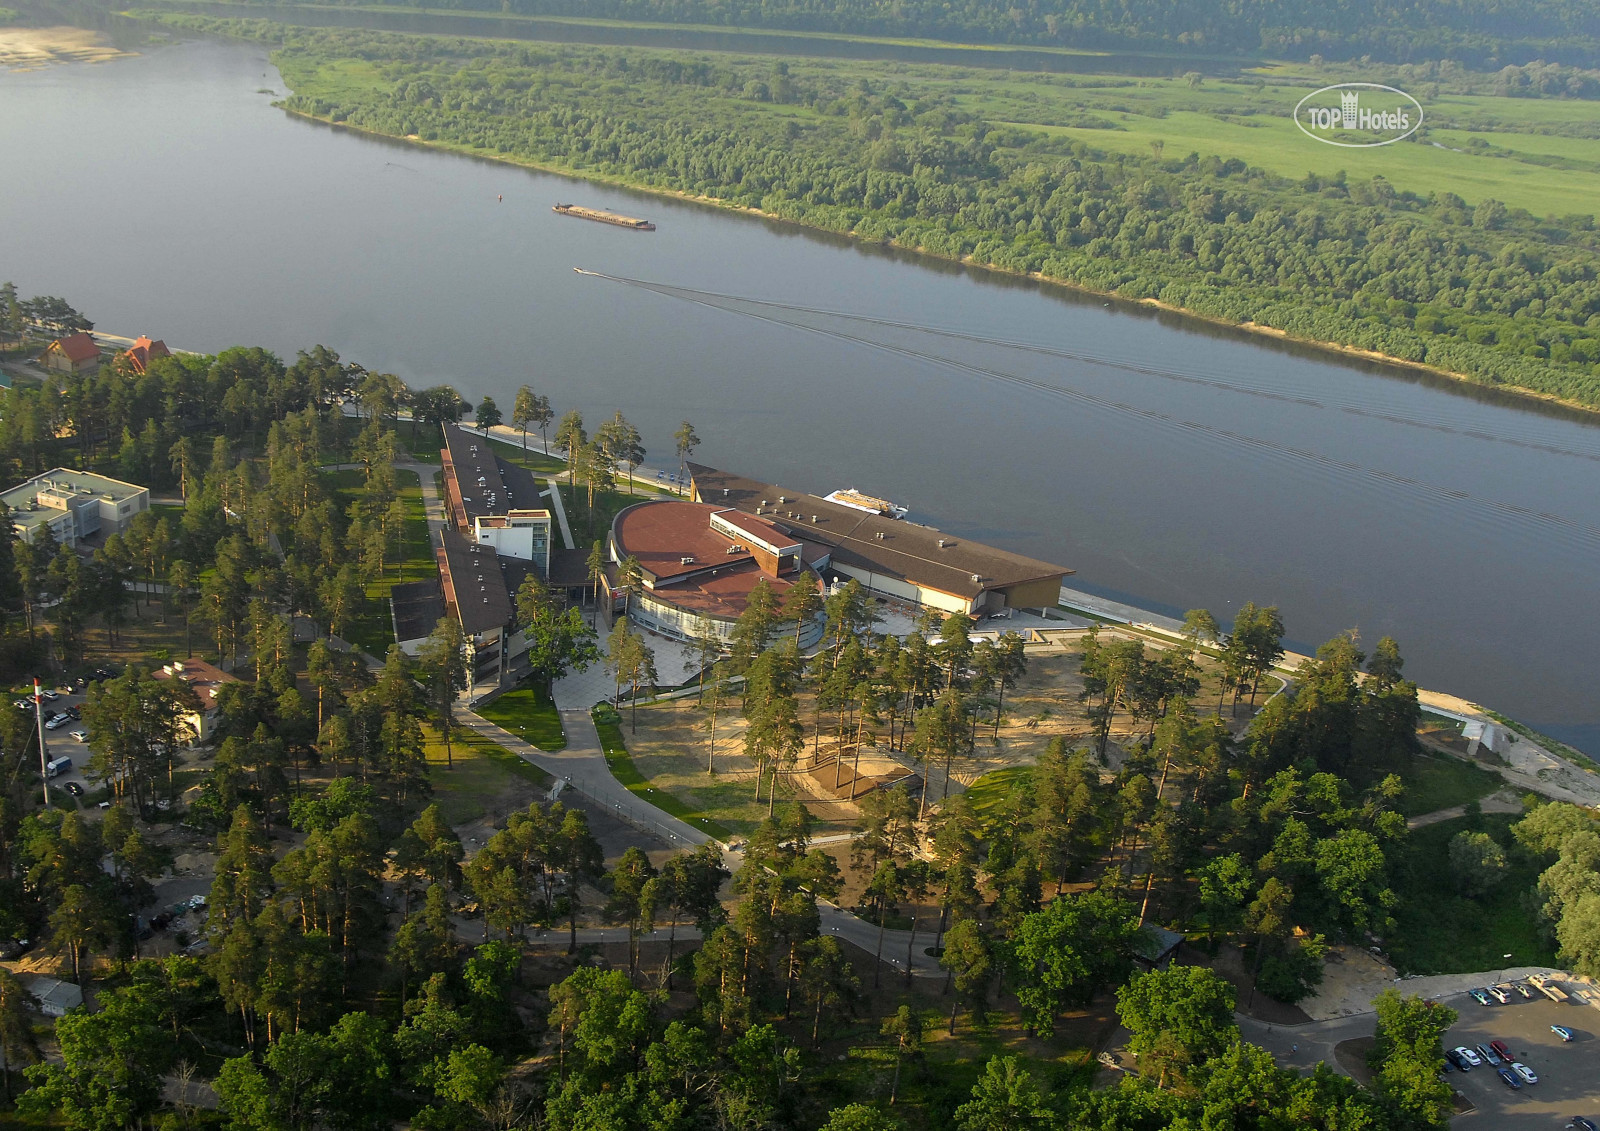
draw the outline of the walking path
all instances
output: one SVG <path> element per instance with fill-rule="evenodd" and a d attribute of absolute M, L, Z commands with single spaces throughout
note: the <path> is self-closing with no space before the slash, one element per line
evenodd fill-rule
<path fill-rule="evenodd" d="M 565 511 L 558 480 L 553 476 L 546 479 L 550 490 L 541 494 L 551 499 L 552 503 L 551 508 L 556 516 L 566 549 L 571 550 L 576 548 Z"/>
<path fill-rule="evenodd" d="M 568 746 L 560 752 L 546 752 L 471 711 L 457 710 L 460 722 L 546 771 L 626 823 L 651 834 L 673 847 L 694 847 L 712 841 L 710 835 L 638 798 L 615 778 L 606 762 L 598 734 L 588 709 L 567 709 L 559 711 Z M 924 953 L 935 941 L 931 925 L 924 925 L 914 936 L 908 930 L 885 930 L 882 934 L 882 952 L 885 962 L 903 971 L 909 954 L 915 976 L 934 978 L 945 976 L 936 959 Z M 818 901 L 822 932 L 835 935 L 871 954 L 878 954 L 879 932 L 876 926 L 829 902 Z M 724 846 L 723 864 L 732 873 L 742 862 L 742 851 Z M 620 934 L 593 941 L 626 941 L 625 929 Z M 692 928 L 679 927 L 679 938 L 692 938 Z"/>
<path fill-rule="evenodd" d="M 1512 790 L 1502 790 L 1482 799 L 1479 803 L 1481 811 L 1485 813 L 1520 813 L 1524 810 L 1521 801 Z M 1461 817 L 1466 814 L 1467 806 L 1461 805 L 1442 809 L 1409 818 L 1407 822 L 1408 829 L 1414 829 Z"/>

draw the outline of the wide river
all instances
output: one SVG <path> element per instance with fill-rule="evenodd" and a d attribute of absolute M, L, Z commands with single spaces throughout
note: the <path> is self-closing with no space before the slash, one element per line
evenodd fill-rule
<path fill-rule="evenodd" d="M 260 46 L 191 42 L 112 62 L 0 74 L 0 279 L 70 299 L 110 332 L 151 335 L 196 351 L 259 343 L 287 356 L 318 343 L 419 386 L 447 381 L 475 399 L 491 393 L 506 412 L 523 382 L 595 424 L 619 409 L 640 427 L 653 460 L 671 464 L 672 431 L 687 418 L 705 440 L 697 459 L 814 492 L 852 485 L 908 504 L 917 520 L 1076 568 L 1076 586 L 1166 612 L 1206 605 L 1226 623 L 1245 600 L 1281 605 L 1295 646 L 1307 648 L 1344 629 L 1397 637 L 1419 683 L 1474 698 L 1600 755 L 1600 602 L 1600 429 L 1566 414 L 995 275 L 954 268 L 717 210 L 384 142 L 293 119 L 269 105 L 284 85 Z M 660 230 L 640 234 L 553 215 L 560 199 L 649 216 Z M 784 305 L 685 296 L 581 276 L 572 267 Z"/>

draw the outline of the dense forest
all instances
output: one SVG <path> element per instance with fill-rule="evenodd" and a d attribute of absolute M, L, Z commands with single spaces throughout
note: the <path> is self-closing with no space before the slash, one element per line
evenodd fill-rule
<path fill-rule="evenodd" d="M 1593 65 L 1600 40 L 1600 14 L 1580 0 L 1539 0 L 1525 5 L 1496 0 L 1398 2 L 1394 0 L 1311 0 L 1181 3 L 1176 0 L 1031 0 L 1027 4 L 996 0 L 734 0 L 443 0 L 428 7 L 889 36 L 910 36 L 963 41 L 1224 54 L 1262 51 L 1274 57 L 1305 58 L 1316 52 L 1340 59 L 1368 55 L 1392 61 L 1453 58 L 1483 67 L 1538 57 Z"/>
<path fill-rule="evenodd" d="M 912 79 L 845 81 L 830 68 L 805 64 L 576 47 L 537 48 L 505 43 L 288 28 L 263 22 L 167 16 L 180 25 L 284 42 L 278 61 L 295 91 L 288 108 L 335 122 L 716 200 L 857 237 L 1055 280 L 1434 366 L 1486 384 L 1517 387 L 1587 405 L 1600 405 L 1600 240 L 1591 214 L 1539 218 L 1487 198 L 1470 205 L 1452 193 L 1402 193 L 1383 178 L 1278 177 L 1236 161 L 1154 148 L 1147 154 L 1104 154 L 1075 139 L 984 121 Z"/>

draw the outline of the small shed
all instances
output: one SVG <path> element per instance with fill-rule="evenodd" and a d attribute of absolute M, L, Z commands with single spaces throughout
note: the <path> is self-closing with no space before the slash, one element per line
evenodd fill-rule
<path fill-rule="evenodd" d="M 1507 730 L 1493 722 L 1485 720 L 1475 720 L 1464 723 L 1462 734 L 1468 743 L 1468 757 L 1477 757 L 1481 749 L 1487 749 L 1489 753 L 1498 756 L 1503 755 L 1511 744 L 1510 736 Z"/>
<path fill-rule="evenodd" d="M 1187 940 L 1184 934 L 1153 925 L 1146 925 L 1141 929 L 1140 940 L 1135 945 L 1134 960 L 1145 969 L 1163 969 L 1167 967 L 1179 948 Z"/>
<path fill-rule="evenodd" d="M 36 976 L 27 987 L 29 993 L 38 1001 L 41 1012 L 47 1017 L 60 1018 L 70 1010 L 83 1004 L 83 996 L 81 988 L 73 983 L 45 976 Z"/>

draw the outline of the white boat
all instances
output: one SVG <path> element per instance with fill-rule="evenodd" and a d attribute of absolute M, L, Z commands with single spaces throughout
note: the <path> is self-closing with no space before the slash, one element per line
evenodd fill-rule
<path fill-rule="evenodd" d="M 851 488 L 836 490 L 824 497 L 828 501 L 857 510 L 895 519 L 903 519 L 908 512 L 907 508 L 877 497 L 871 496 Z"/>

